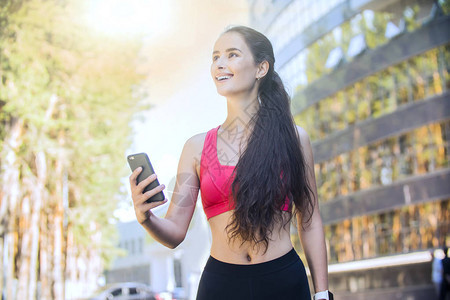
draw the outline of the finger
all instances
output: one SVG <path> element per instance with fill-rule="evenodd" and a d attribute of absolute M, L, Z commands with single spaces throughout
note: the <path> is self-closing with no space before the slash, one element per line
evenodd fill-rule
<path fill-rule="evenodd" d="M 166 197 L 165 199 L 161 201 L 157 201 L 147 202 L 145 201 L 138 205 L 136 205 L 135 209 L 137 209 L 141 211 L 141 212 L 145 212 L 163 204 L 167 202 L 168 200 Z"/>
<path fill-rule="evenodd" d="M 165 185 L 160 185 L 150 190 L 145 193 L 142 193 L 142 189 L 139 189 L 137 186 L 134 190 L 134 193 L 132 193 L 132 198 L 135 205 L 140 205 L 145 202 L 152 197 L 165 189 Z"/>
<path fill-rule="evenodd" d="M 153 174 L 149 176 L 140 182 L 137 186 L 138 186 L 140 190 L 141 188 L 141 194 L 142 192 L 147 185 L 148 185 L 155 180 L 156 180 L 157 176 L 156 174 Z"/>
<path fill-rule="evenodd" d="M 136 179 L 138 175 L 142 172 L 142 167 L 139 167 L 135 169 L 132 173 L 129 178 L 130 184 L 135 185 L 136 185 Z"/>
<path fill-rule="evenodd" d="M 145 210 L 149 210 L 164 204 L 168 202 L 168 200 L 166 197 L 164 200 L 160 201 L 156 201 L 148 203 L 146 203 L 141 207 L 144 208 Z"/>
<path fill-rule="evenodd" d="M 163 184 L 160 185 L 156 187 L 151 190 L 150 190 L 143 194 L 145 201 L 149 199 L 160 192 L 161 192 L 165 189 L 165 185 Z"/>

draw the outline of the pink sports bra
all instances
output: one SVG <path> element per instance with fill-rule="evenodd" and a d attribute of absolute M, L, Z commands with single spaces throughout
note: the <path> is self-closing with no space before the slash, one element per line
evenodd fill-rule
<path fill-rule="evenodd" d="M 220 164 L 217 153 L 217 132 L 221 125 L 208 131 L 205 139 L 201 157 L 200 168 L 200 186 L 202 202 L 205 213 L 208 219 L 215 216 L 230 210 L 234 209 L 234 204 L 232 200 L 231 184 L 232 184 L 234 177 L 233 173 L 235 166 L 224 165 Z M 286 199 L 286 201 L 282 208 L 283 211 L 289 211 L 289 199 Z"/>

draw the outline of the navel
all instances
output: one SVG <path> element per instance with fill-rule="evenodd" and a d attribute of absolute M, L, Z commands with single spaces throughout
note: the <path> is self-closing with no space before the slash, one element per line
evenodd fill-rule
<path fill-rule="evenodd" d="M 248 253 L 247 255 L 247 259 L 250 263 L 251 259 L 251 257 Z"/>

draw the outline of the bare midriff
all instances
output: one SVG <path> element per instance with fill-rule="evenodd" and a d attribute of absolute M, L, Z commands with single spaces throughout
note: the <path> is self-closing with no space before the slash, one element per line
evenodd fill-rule
<path fill-rule="evenodd" d="M 253 264 L 260 263 L 272 260 L 282 256 L 290 251 L 293 247 L 290 238 L 290 222 L 283 227 L 282 224 L 275 224 L 275 225 L 269 240 L 267 251 L 266 252 L 264 246 L 261 242 L 259 247 L 249 242 L 244 242 L 243 245 L 240 239 L 230 240 L 225 228 L 230 222 L 233 211 L 228 211 L 209 219 L 212 236 L 211 256 L 216 259 L 227 263 L 238 264 Z M 289 217 L 289 212 L 282 212 L 285 218 Z"/>

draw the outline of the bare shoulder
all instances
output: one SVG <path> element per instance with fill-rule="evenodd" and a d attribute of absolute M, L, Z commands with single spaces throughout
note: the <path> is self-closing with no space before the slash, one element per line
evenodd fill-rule
<path fill-rule="evenodd" d="M 300 139 L 300 145 L 302 149 L 304 156 L 307 165 L 314 166 L 314 162 L 313 151 L 310 139 L 308 134 L 305 129 L 297 125 L 296 124 L 296 128 Z"/>
<path fill-rule="evenodd" d="M 185 143 L 181 156 L 181 160 L 187 163 L 195 169 L 197 169 L 197 174 L 198 172 L 204 143 L 207 132 L 196 134 L 188 139 Z"/>
<path fill-rule="evenodd" d="M 296 125 L 296 128 L 300 139 L 300 143 L 303 145 L 307 145 L 310 144 L 310 139 L 308 134 L 306 130 L 300 126 L 298 125 Z"/>
<path fill-rule="evenodd" d="M 189 149 L 186 149 L 195 152 L 201 152 L 203 147 L 207 132 L 202 132 L 204 133 L 200 133 L 196 134 L 188 139 L 185 144 L 185 147 Z"/>

